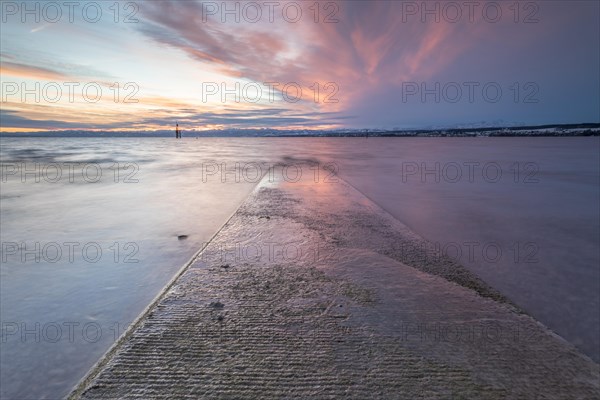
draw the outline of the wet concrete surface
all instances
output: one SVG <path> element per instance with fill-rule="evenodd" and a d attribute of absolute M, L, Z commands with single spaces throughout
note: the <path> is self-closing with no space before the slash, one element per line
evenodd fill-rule
<path fill-rule="evenodd" d="M 599 366 L 525 313 L 460 265 L 435 253 L 435 249 L 340 178 L 325 182 L 306 177 L 295 183 L 267 175 L 208 245 L 72 393 L 73 398 L 93 399 L 134 398 L 265 398 L 496 399 L 599 399 Z"/>

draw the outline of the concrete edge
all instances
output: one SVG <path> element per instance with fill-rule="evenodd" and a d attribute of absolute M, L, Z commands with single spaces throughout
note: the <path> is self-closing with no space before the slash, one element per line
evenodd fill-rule
<path fill-rule="evenodd" d="M 247 199 L 261 184 L 264 178 L 264 174 L 259 181 L 226 220 L 215 232 L 208 241 L 204 242 L 200 249 L 186 262 L 157 294 L 153 299 L 140 313 L 129 326 L 121 335 L 89 370 L 77 383 L 71 390 L 65 399 L 70 400 L 78 399 L 88 386 L 98 375 L 122 345 L 143 322 L 147 316 L 164 297 L 177 281 L 198 258 L 207 247 L 229 222 L 234 216 Z"/>

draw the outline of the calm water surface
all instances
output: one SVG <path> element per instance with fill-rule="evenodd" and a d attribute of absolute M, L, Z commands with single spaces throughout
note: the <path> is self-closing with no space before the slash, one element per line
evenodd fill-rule
<path fill-rule="evenodd" d="M 2 328 L 0 385 L 3 398 L 57 398 L 65 395 L 171 278 L 222 225 L 256 185 L 249 162 L 267 165 L 290 157 L 337 165 L 338 174 L 383 208 L 456 259 L 595 360 L 599 361 L 600 305 L 600 225 L 599 138 L 284 138 L 182 139 L 11 139 L 1 138 L 0 155 L 2 163 L 0 305 Z M 229 171 L 223 177 L 214 171 L 224 165 Z M 236 182 L 236 162 L 240 163 L 243 173 Z"/>

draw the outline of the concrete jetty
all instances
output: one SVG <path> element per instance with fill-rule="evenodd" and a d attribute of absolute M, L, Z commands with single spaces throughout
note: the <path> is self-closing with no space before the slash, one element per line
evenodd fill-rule
<path fill-rule="evenodd" d="M 265 176 L 248 198 L 209 243 L 75 389 L 70 398 L 95 399 L 151 399 L 155 398 L 226 399 L 335 398 L 376 399 L 599 399 L 600 381 L 599 366 L 518 308 L 455 261 L 437 253 L 436 249 L 340 178 L 322 179 L 306 173 L 298 182 L 286 181 L 275 174 Z"/>

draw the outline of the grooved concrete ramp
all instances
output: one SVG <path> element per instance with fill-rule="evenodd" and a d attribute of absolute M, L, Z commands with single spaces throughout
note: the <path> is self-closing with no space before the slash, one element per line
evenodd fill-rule
<path fill-rule="evenodd" d="M 338 177 L 317 183 L 306 174 L 300 182 L 284 182 L 274 174 L 267 176 L 198 257 L 73 393 L 73 398 L 94 399 L 120 398 L 267 399 L 283 398 L 430 399 L 593 399 L 599 397 L 599 366 L 515 307 L 461 266 L 437 254 L 427 243 Z"/>

